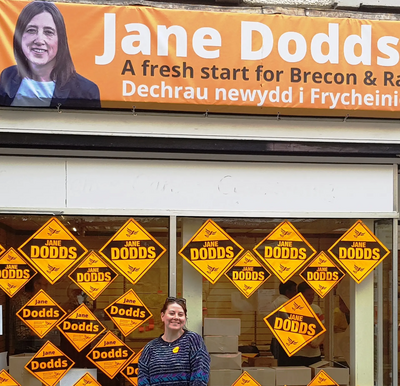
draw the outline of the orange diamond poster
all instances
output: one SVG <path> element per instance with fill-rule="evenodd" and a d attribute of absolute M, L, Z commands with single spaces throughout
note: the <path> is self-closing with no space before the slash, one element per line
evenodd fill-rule
<path fill-rule="evenodd" d="M 37 271 L 32 268 L 20 255 L 14 248 L 10 248 L 10 249 L 0 257 L 0 287 L 9 297 L 13 297 L 32 277 L 36 275 Z"/>
<path fill-rule="evenodd" d="M 56 326 L 60 331 L 70 342 L 79 353 L 81 351 L 106 329 L 85 304 L 82 304 L 74 310 Z"/>
<path fill-rule="evenodd" d="M 32 298 L 17 312 L 17 316 L 42 339 L 65 315 L 66 313 L 45 291 L 41 290 Z"/>
<path fill-rule="evenodd" d="M 124 336 L 127 336 L 146 321 L 152 317 L 151 313 L 134 291 L 130 289 L 123 295 L 114 302 L 104 309 L 105 313 L 108 315 Z"/>
<path fill-rule="evenodd" d="M 325 371 L 321 369 L 307 386 L 339 386 Z"/>
<path fill-rule="evenodd" d="M 178 253 L 208 280 L 214 285 L 218 280 L 228 269 L 237 256 L 243 251 L 243 248 L 235 241 L 221 228 L 213 221 L 209 218 L 197 232 Z"/>
<path fill-rule="evenodd" d="M 316 257 L 300 274 L 300 275 L 321 298 L 325 297 L 328 292 L 340 282 L 345 275 L 343 271 L 327 256 L 325 252 L 320 252 Z"/>
<path fill-rule="evenodd" d="M 101 294 L 116 278 L 118 276 L 116 272 L 109 267 L 96 253 L 91 251 L 83 261 L 79 263 L 75 270 L 69 274 L 69 278 L 79 286 L 84 292 L 90 296 L 92 300 L 96 300 Z"/>
<path fill-rule="evenodd" d="M 87 252 L 87 250 L 69 231 L 57 218 L 53 217 L 45 224 L 31 237 L 22 245 L 18 249 L 27 260 L 52 284 L 56 282 Z"/>
<path fill-rule="evenodd" d="M 87 373 L 82 376 L 73 386 L 102 386 L 97 380 L 93 378 L 93 376 L 89 373 Z"/>
<path fill-rule="evenodd" d="M 361 220 L 358 220 L 343 236 L 339 238 L 333 246 L 328 250 L 331 254 L 354 280 L 359 283 L 376 267 L 377 267 L 390 252 L 367 227 Z"/>
<path fill-rule="evenodd" d="M 303 295 L 299 293 L 280 307 L 264 318 L 264 320 L 276 338 L 289 356 L 293 355 L 314 339 L 324 333 L 326 329 L 305 299 Z"/>
<path fill-rule="evenodd" d="M 243 372 L 239 377 L 232 385 L 233 386 L 261 386 L 261 384 L 254 379 L 248 372 L 244 371 Z"/>
<path fill-rule="evenodd" d="M 22 386 L 4 369 L 0 371 L 0 385 L 3 386 Z"/>
<path fill-rule="evenodd" d="M 87 355 L 87 358 L 97 367 L 111 379 L 124 367 L 134 354 L 134 352 L 129 347 L 110 331 L 108 331 L 96 345 Z"/>
<path fill-rule="evenodd" d="M 132 385 L 137 386 L 138 386 L 138 362 L 140 357 L 143 350 L 142 348 L 132 359 L 128 364 L 121 372 L 121 373 Z"/>
<path fill-rule="evenodd" d="M 290 222 L 285 221 L 280 224 L 265 238 L 253 249 L 262 262 L 264 262 L 283 283 L 287 281 L 312 257 L 316 254 L 316 251 Z"/>
<path fill-rule="evenodd" d="M 250 251 L 247 251 L 240 256 L 225 274 L 229 279 L 239 290 L 246 298 L 248 298 L 257 291 L 257 290 L 271 275 L 258 261 Z"/>
<path fill-rule="evenodd" d="M 156 262 L 167 250 L 137 222 L 133 219 L 129 219 L 119 230 L 99 251 L 113 266 L 133 284 L 136 284 L 140 279 Z"/>
<path fill-rule="evenodd" d="M 69 370 L 73 366 L 75 362 L 68 357 L 51 342 L 47 341 L 25 366 L 25 369 L 28 371 L 46 386 L 55 386 L 60 380 Z"/>

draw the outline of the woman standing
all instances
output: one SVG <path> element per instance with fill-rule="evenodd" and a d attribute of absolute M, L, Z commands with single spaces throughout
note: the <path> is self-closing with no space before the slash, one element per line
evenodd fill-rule
<path fill-rule="evenodd" d="M 138 386 L 154 385 L 171 386 L 206 386 L 208 382 L 210 366 L 210 358 L 201 336 L 194 332 L 188 331 L 185 327 L 187 316 L 186 300 L 168 296 L 161 311 L 161 319 L 164 324 L 164 334 L 148 343 L 145 347 L 139 359 L 139 363 Z"/>
<path fill-rule="evenodd" d="M 0 105 L 6 106 L 45 107 L 65 107 L 100 108 L 100 97 L 99 90 L 96 84 L 76 73 L 69 49 L 65 24 L 63 17 L 58 9 L 53 3 L 42 1 L 34 1 L 26 6 L 21 12 L 17 21 L 13 39 L 14 55 L 17 65 L 6 68 L 0 75 Z"/>

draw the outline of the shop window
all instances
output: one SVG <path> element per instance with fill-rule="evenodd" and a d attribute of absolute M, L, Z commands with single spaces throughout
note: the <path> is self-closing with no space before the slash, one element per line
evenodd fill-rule
<path fill-rule="evenodd" d="M 271 348 L 272 332 L 263 319 L 274 310 L 273 302 L 279 295 L 279 287 L 281 282 L 276 275 L 273 275 L 264 283 L 249 297 L 244 296 L 226 275 L 222 275 L 214 284 L 202 277 L 202 288 L 203 324 L 205 318 L 220 318 L 222 323 L 224 318 L 232 318 L 239 319 L 241 327 L 238 343 L 244 359 L 243 366 L 266 366 L 277 365 L 276 361 L 272 357 Z M 350 367 L 350 332 L 349 323 L 351 323 L 350 300 L 350 291 L 352 278 L 346 274 L 342 281 L 331 290 L 326 296 L 322 297 L 315 293 L 313 304 L 319 306 L 324 317 L 324 324 L 327 330 L 320 345 L 322 359 L 327 361 L 333 367 Z M 317 252 L 327 251 L 347 230 L 355 224 L 356 220 L 352 219 L 288 219 Z M 212 218 L 216 223 L 246 251 L 252 251 L 273 229 L 287 219 L 244 219 Z M 387 298 L 390 293 L 390 276 L 391 258 L 387 258 L 381 266 L 384 275 L 383 286 L 384 305 L 383 309 L 384 331 L 384 339 L 389 339 L 391 329 L 390 302 Z M 384 350 L 384 357 L 380 359 L 383 363 L 385 384 L 389 384 L 391 363 L 390 344 Z M 184 261 L 178 259 L 178 286 L 180 293 L 185 294 L 190 287 L 182 288 L 184 281 L 182 275 Z M 178 231 L 178 245 L 181 249 L 189 240 Z M 384 237 L 384 244 L 391 250 L 391 224 L 389 220 L 388 238 Z M 299 275 L 304 266 L 291 279 L 298 285 L 305 280 Z M 181 218 L 178 222 L 178 230 L 184 229 L 186 219 Z M 207 219 L 188 219 L 192 221 L 198 221 L 199 228 Z M 368 221 L 372 232 L 377 231 L 374 227 L 374 222 Z M 375 270 L 370 273 L 374 275 Z"/>
<path fill-rule="evenodd" d="M 168 218 L 150 217 L 135 217 L 135 221 L 142 227 L 164 247 L 166 251 L 148 271 L 147 271 L 134 286 L 120 271 L 114 281 L 94 300 L 69 278 L 69 274 L 74 271 L 76 267 L 87 255 L 65 272 L 59 280 L 52 285 L 44 277 L 35 284 L 45 291 L 49 296 L 69 314 L 81 304 L 86 304 L 107 330 L 111 331 L 137 353 L 148 341 L 161 334 L 162 329 L 159 313 L 168 291 Z M 0 352 L 8 352 L 10 356 L 27 352 L 34 353 L 44 342 L 49 341 L 59 348 L 75 362 L 74 368 L 96 368 L 85 356 L 101 337 L 97 338 L 80 352 L 75 349 L 57 328 L 52 328 L 50 332 L 41 339 L 31 331 L 28 337 L 22 338 L 22 334 L 15 333 L 21 326 L 26 327 L 15 315 L 15 310 L 24 304 L 33 294 L 33 289 L 28 287 L 35 280 L 35 276 L 27 285 L 28 293 L 23 286 L 11 299 L 4 291 L 0 291 L 0 303 L 3 308 L 3 318 L 4 324 L 3 333 L 0 337 Z M 94 216 L 57 216 L 56 218 L 89 252 L 93 251 L 98 254 L 101 249 L 129 219 L 128 217 Z M 130 289 L 133 289 L 137 295 L 152 314 L 140 327 L 125 337 L 103 310 Z M 52 217 L 47 216 L 15 215 L 0 216 L 0 244 L 6 251 L 12 248 L 16 250 Z M 97 369 L 98 381 L 103 385 L 123 385 L 125 381 L 123 376 L 119 374 L 112 380 Z M 24 371 L 19 361 L 19 371 Z M 16 341 L 20 338 L 26 341 Z M 10 372 L 17 370 L 10 368 Z"/>

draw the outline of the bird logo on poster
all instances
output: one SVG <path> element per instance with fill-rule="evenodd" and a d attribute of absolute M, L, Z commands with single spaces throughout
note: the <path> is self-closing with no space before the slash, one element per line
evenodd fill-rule
<path fill-rule="evenodd" d="M 61 230 L 57 230 L 49 226 L 48 231 L 48 235 L 51 236 L 56 235 L 61 232 L 59 231 Z"/>
<path fill-rule="evenodd" d="M 282 272 L 289 271 L 290 269 L 290 267 L 287 267 L 282 264 L 280 264 L 280 268 L 279 273 L 284 273 Z"/>
<path fill-rule="evenodd" d="M 281 228 L 281 232 L 280 237 L 284 237 L 289 236 L 293 233 L 291 231 L 283 230 L 285 229 Z"/>
<path fill-rule="evenodd" d="M 217 272 L 219 268 L 217 267 L 213 267 L 209 265 L 207 266 L 208 270 L 207 273 L 210 274 L 214 272 Z"/>
<path fill-rule="evenodd" d="M 127 228 L 126 231 L 127 231 L 126 236 L 129 237 L 136 235 L 138 232 L 139 231 L 130 230 L 132 229 Z"/>

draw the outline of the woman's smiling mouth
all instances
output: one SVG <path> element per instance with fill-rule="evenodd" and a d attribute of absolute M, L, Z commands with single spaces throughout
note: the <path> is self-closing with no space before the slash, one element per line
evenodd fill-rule
<path fill-rule="evenodd" d="M 48 51 L 44 49 L 34 48 L 33 47 L 32 51 L 38 53 L 43 53 Z"/>

